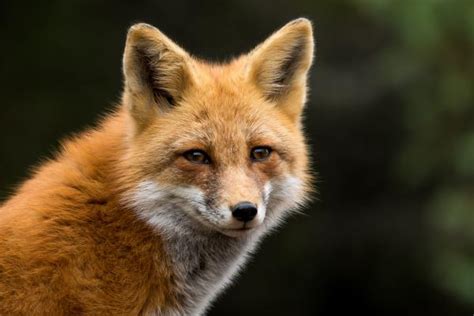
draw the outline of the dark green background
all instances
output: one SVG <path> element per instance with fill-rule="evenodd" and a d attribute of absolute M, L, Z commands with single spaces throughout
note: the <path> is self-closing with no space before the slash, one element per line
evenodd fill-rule
<path fill-rule="evenodd" d="M 65 1 L 1 1 L 0 6 L 0 129 L 0 197 L 5 198 L 28 174 L 29 169 L 51 155 L 61 138 L 86 128 L 119 99 L 122 85 L 121 60 L 126 30 L 132 23 L 142 21 L 155 25 L 196 56 L 221 61 L 247 51 L 289 20 L 301 16 L 313 19 L 317 43 L 317 58 L 310 77 L 311 95 L 307 108 L 306 124 L 313 151 L 315 168 L 319 173 L 319 194 L 303 215 L 294 216 L 281 231 L 267 239 L 235 284 L 218 299 L 209 315 L 472 315 L 474 309 L 474 1 L 415 0 L 411 1 L 355 0 L 233 1 L 87 1 L 69 0 Z"/>

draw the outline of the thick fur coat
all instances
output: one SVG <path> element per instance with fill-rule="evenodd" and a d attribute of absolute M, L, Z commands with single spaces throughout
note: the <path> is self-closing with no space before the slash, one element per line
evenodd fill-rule
<path fill-rule="evenodd" d="M 311 186 L 308 157 L 301 124 L 301 116 L 307 92 L 306 82 L 313 55 L 312 27 L 307 19 L 298 19 L 286 25 L 249 53 L 225 64 L 211 64 L 194 58 L 152 26 L 141 24 L 133 26 L 128 33 L 123 62 L 125 85 L 121 104 L 95 128 L 66 141 L 58 154 L 51 160 L 41 165 L 33 174 L 0 209 L 0 315 L 198 315 L 204 313 L 217 294 L 228 284 L 262 237 L 305 201 Z M 243 219 L 235 214 L 235 209 L 242 201 L 252 206 L 253 216 Z"/>

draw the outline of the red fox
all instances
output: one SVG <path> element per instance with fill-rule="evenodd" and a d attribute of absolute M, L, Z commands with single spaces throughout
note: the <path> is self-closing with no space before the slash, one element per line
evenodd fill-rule
<path fill-rule="evenodd" d="M 128 32 L 123 60 L 124 90 L 120 105 L 95 128 L 68 140 L 53 159 L 41 165 L 34 173 L 0 209 L 0 315 L 199 315 L 205 313 L 217 295 L 229 284 L 263 236 L 284 220 L 286 216 L 306 201 L 312 187 L 312 179 L 301 120 L 306 97 L 308 72 L 312 63 L 314 46 L 311 22 L 301 17 L 287 24 L 250 52 L 224 64 L 212 64 L 193 57 L 154 27 L 146 24 L 135 24 Z"/>

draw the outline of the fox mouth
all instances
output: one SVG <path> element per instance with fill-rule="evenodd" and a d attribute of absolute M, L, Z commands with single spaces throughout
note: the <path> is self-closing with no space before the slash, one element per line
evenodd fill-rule
<path fill-rule="evenodd" d="M 227 229 L 225 230 L 231 231 L 242 232 L 249 231 L 255 228 L 256 227 L 240 227 L 242 228 Z"/>
<path fill-rule="evenodd" d="M 220 229 L 219 231 L 223 234 L 230 237 L 237 238 L 247 236 L 259 226 L 250 227 L 242 226 L 244 227 L 234 228 L 230 228 Z"/>
<path fill-rule="evenodd" d="M 255 227 L 241 227 L 243 228 L 231 229 L 234 230 L 241 231 L 245 231 L 253 229 Z"/>
<path fill-rule="evenodd" d="M 234 237 L 238 237 L 246 235 L 250 232 L 254 230 L 259 226 L 255 226 L 249 227 L 244 224 L 242 226 L 233 228 L 224 227 L 217 225 L 213 223 L 207 223 L 210 227 L 227 236 Z"/>

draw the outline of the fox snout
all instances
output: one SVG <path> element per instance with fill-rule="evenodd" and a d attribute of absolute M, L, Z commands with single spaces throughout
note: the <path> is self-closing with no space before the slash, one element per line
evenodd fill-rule
<path fill-rule="evenodd" d="M 244 223 L 245 223 L 249 222 L 253 220 L 257 214 L 258 210 L 256 205 L 250 202 L 246 201 L 237 204 L 233 207 L 231 209 L 233 218 Z"/>
<path fill-rule="evenodd" d="M 265 196 L 265 190 L 263 186 L 257 178 L 244 168 L 230 168 L 221 175 L 221 189 L 216 192 L 220 196 L 216 199 L 221 203 L 221 209 L 226 211 L 225 220 L 221 223 L 224 229 L 235 229 L 252 228 L 261 224 L 265 218 L 266 208 L 264 194 Z"/>

